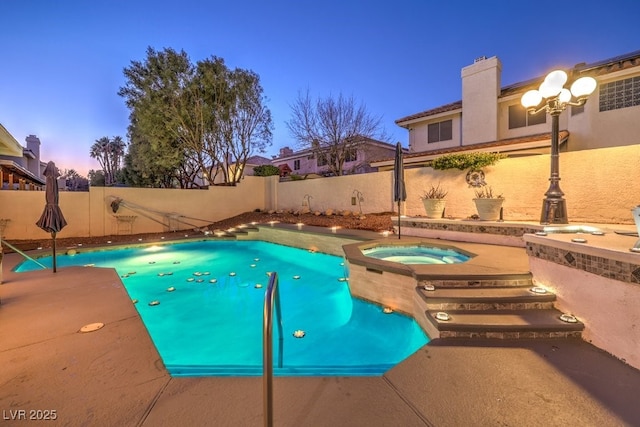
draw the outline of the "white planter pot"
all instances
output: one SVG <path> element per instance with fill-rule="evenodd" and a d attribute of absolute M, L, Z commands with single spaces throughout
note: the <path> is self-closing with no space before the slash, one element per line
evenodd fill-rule
<path fill-rule="evenodd" d="M 426 216 L 427 218 L 436 219 L 442 218 L 446 203 L 446 199 L 422 199 L 425 210 Z"/>
<path fill-rule="evenodd" d="M 476 207 L 480 220 L 495 221 L 500 219 L 500 213 L 501 209 L 504 199 L 502 198 L 491 199 L 483 198 L 477 198 L 472 200 L 476 203 Z"/>

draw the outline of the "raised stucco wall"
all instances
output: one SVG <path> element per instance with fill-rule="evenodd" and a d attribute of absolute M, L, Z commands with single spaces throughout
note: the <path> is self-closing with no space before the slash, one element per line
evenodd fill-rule
<path fill-rule="evenodd" d="M 631 208 L 640 204 L 640 145 L 560 153 L 560 187 L 565 193 L 570 222 L 617 223 L 632 224 Z M 311 209 L 323 211 L 328 208 L 342 210 L 358 210 L 357 206 L 351 206 L 351 197 L 355 188 L 364 194 L 363 213 L 392 211 L 397 209 L 393 199 L 393 171 L 386 171 L 377 173 L 310 180 L 277 183 L 277 209 L 301 209 L 303 197 L 307 194 L 311 196 Z M 496 191 L 504 195 L 504 219 L 514 221 L 539 221 L 544 195 L 549 186 L 550 160 L 549 154 L 501 160 L 498 164 L 484 169 L 487 183 Z M 405 169 L 405 181 L 407 189 L 407 200 L 402 205 L 402 213 L 411 216 L 424 215 L 424 208 L 420 196 L 432 185 L 440 185 L 448 190 L 446 215 L 456 218 L 466 218 L 476 213 L 473 188 L 469 188 L 465 180 L 466 172 L 457 170 L 436 171 L 431 168 Z"/>
<path fill-rule="evenodd" d="M 568 216 L 571 222 L 628 223 L 632 221 L 630 209 L 640 203 L 640 145 L 633 146 L 560 153 L 560 185 L 567 201 Z M 504 195 L 504 220 L 518 220 L 539 221 L 543 198 L 548 186 L 550 155 L 540 155 L 518 158 L 506 159 L 491 167 L 485 168 L 486 182 L 496 191 Z M 421 215 L 423 211 L 422 203 L 419 197 L 425 187 L 439 183 L 448 190 L 446 214 L 458 218 L 464 218 L 476 213 L 472 199 L 474 195 L 473 189 L 468 187 L 464 179 L 465 173 L 457 170 L 435 171 L 429 168 L 406 170 L 406 176 L 410 177 L 407 186 L 407 215 Z"/>
<path fill-rule="evenodd" d="M 573 314 L 585 324 L 582 338 L 598 347 L 604 349 L 632 366 L 640 369 L 640 314 L 637 309 L 640 305 L 640 285 L 606 278 L 587 272 L 563 266 L 553 262 L 530 257 L 531 271 L 537 283 L 548 288 L 557 295 L 556 307 L 564 312 Z"/>
<path fill-rule="evenodd" d="M 279 183 L 277 189 L 278 204 L 277 209 L 287 209 L 299 210 L 303 207 L 302 203 L 305 195 L 310 195 L 310 210 L 315 211 L 324 211 L 328 209 L 360 211 L 358 205 L 351 205 L 351 199 L 354 194 L 354 190 L 360 191 L 363 195 L 364 200 L 361 205 L 363 213 L 376 212 L 390 212 L 393 208 L 393 191 L 392 186 L 393 175 L 391 171 L 360 174 L 326 178 L 284 182 Z"/>

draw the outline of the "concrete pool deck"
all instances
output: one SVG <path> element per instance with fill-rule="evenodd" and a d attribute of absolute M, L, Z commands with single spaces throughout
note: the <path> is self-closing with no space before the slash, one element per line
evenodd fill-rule
<path fill-rule="evenodd" d="M 111 269 L 75 267 L 20 273 L 10 271 L 22 258 L 11 253 L 4 258 L 4 281 L 0 289 L 0 425 L 31 425 L 30 416 L 56 415 L 47 425 L 201 426 L 258 426 L 263 424 L 262 377 L 170 378 L 117 273 Z M 574 425 L 591 426 L 640 425 L 640 407 L 637 403 L 637 393 L 640 388 L 640 372 L 586 342 L 568 339 L 542 340 L 434 340 L 381 377 L 303 377 L 274 379 L 274 424 L 280 426 L 347 426 Z M 98 321 L 106 325 L 96 332 L 78 333 L 81 327 Z"/>

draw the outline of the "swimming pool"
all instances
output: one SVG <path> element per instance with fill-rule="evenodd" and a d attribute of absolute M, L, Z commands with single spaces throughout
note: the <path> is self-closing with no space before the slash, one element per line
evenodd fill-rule
<path fill-rule="evenodd" d="M 136 307 L 169 372 L 174 376 L 262 375 L 262 313 L 269 272 L 278 271 L 284 335 L 283 339 L 282 368 L 274 367 L 274 375 L 380 375 L 428 342 L 428 337 L 412 318 L 397 313 L 385 314 L 382 307 L 351 297 L 346 279 L 348 275 L 342 259 L 338 257 L 260 241 L 213 241 L 209 240 L 122 249 L 82 252 L 75 255 L 58 255 L 58 267 L 80 265 L 116 268 L 132 300 L 138 300 Z M 274 327 L 274 360 L 278 360 L 278 333 Z M 33 263 L 26 261 L 16 271 L 25 271 L 37 268 Z M 303 338 L 297 338 L 292 334 L 299 330 L 306 332 Z M 50 258 L 40 258 L 39 262 L 51 264 Z"/>
<path fill-rule="evenodd" d="M 453 249 L 416 245 L 391 245 L 389 246 L 375 246 L 370 248 L 362 249 L 363 255 L 382 260 L 404 264 L 448 264 L 461 263 L 467 261 L 471 257 Z"/>

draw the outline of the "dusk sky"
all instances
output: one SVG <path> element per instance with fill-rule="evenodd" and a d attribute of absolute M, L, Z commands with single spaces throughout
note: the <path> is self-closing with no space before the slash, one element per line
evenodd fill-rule
<path fill-rule="evenodd" d="M 213 56 L 223 57 L 228 66 L 253 70 L 259 75 L 275 125 L 273 144 L 265 155 L 269 158 L 285 145 L 300 149 L 291 138 L 285 125 L 298 92 L 309 90 L 313 97 L 343 94 L 361 101 L 373 115 L 381 115 L 391 142 L 401 141 L 407 147 L 408 132 L 393 123 L 398 118 L 462 99 L 460 70 L 481 56 L 498 56 L 503 64 L 502 81 L 503 86 L 544 75 L 556 67 L 570 67 L 580 62 L 594 62 L 640 49 L 640 0 L 578 1 L 454 1 L 411 0 L 379 1 L 332 0 L 251 0 L 239 1 L 171 0 L 1 0 L 0 5 L 0 123 L 24 146 L 26 135 L 35 134 L 41 139 L 42 161 L 54 160 L 60 169 L 73 168 L 85 177 L 89 169 L 99 169 L 98 163 L 89 157 L 90 146 L 101 137 L 121 136 L 126 140 L 129 112 L 117 91 L 124 85 L 123 69 L 133 61 L 144 61 L 147 48 L 184 50 L 193 62 Z"/>

